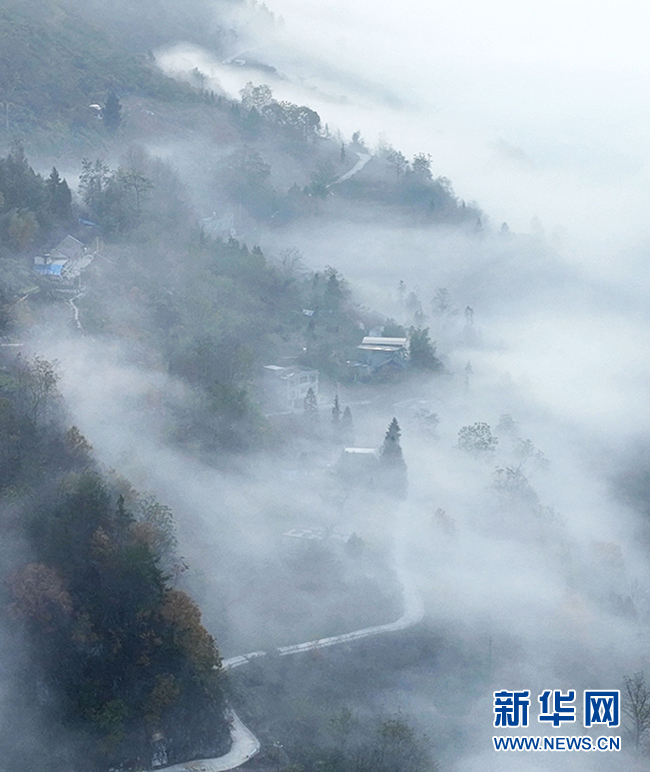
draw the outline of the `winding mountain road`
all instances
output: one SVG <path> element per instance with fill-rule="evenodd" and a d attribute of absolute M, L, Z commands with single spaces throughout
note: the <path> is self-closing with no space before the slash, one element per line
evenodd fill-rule
<path fill-rule="evenodd" d="M 261 747 L 258 739 L 241 720 L 237 714 L 230 710 L 232 744 L 228 753 L 220 757 L 185 762 L 164 768 L 156 768 L 160 772 L 226 772 L 242 765 L 258 753 Z"/>
<path fill-rule="evenodd" d="M 371 155 L 364 153 L 356 153 L 359 160 L 357 162 L 349 171 L 338 178 L 328 186 L 328 188 L 341 183 L 349 179 L 358 173 L 371 159 Z"/>
<path fill-rule="evenodd" d="M 273 651 L 274 655 L 285 656 L 292 655 L 358 640 L 386 633 L 404 630 L 420 622 L 424 616 L 424 608 L 420 596 L 410 575 L 398 567 L 404 594 L 404 610 L 401 616 L 394 622 L 363 628 L 352 632 L 281 647 Z M 230 751 L 225 756 L 182 763 L 163 768 L 158 768 L 159 772 L 226 772 L 242 765 L 254 756 L 260 749 L 260 742 L 232 709 L 230 715 L 232 722 L 231 734 L 232 744 Z M 267 651 L 255 651 L 222 660 L 223 670 L 231 670 L 244 665 L 255 659 L 267 655 Z"/>
<path fill-rule="evenodd" d="M 80 317 L 80 310 L 75 301 L 79 299 L 84 295 L 81 291 L 72 297 L 67 300 L 73 312 L 73 317 L 76 329 L 81 330 L 83 329 L 81 324 Z"/>

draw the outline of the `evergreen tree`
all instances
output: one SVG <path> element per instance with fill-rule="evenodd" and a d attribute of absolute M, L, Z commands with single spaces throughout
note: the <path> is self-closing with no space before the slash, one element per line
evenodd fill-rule
<path fill-rule="evenodd" d="M 21 142 L 15 142 L 6 158 L 0 159 L 0 191 L 3 196 L 5 210 L 17 209 L 22 210 L 28 210 L 35 213 L 41 209 L 45 199 L 44 182 L 41 176 L 35 173 L 28 162 Z"/>
<path fill-rule="evenodd" d="M 137 215 L 141 214 L 143 195 L 154 187 L 153 183 L 146 177 L 142 174 L 132 169 L 124 170 L 120 168 L 114 176 L 114 180 L 123 191 L 128 191 L 132 194 L 133 202 L 135 205 L 135 211 Z"/>
<path fill-rule="evenodd" d="M 318 411 L 317 397 L 312 387 L 309 387 L 304 402 L 304 414 L 307 420 L 311 423 L 315 423 L 318 419 L 319 416 Z"/>
<path fill-rule="evenodd" d="M 333 267 L 327 266 L 323 274 L 323 278 L 326 279 L 325 289 L 323 295 L 323 304 L 326 309 L 334 312 L 338 311 L 346 298 L 349 294 L 349 289 L 345 280 L 341 274 Z"/>
<path fill-rule="evenodd" d="M 335 396 L 334 404 L 332 410 L 332 423 L 335 427 L 339 426 L 341 419 L 341 412 L 338 395 Z"/>
<path fill-rule="evenodd" d="M 415 368 L 423 370 L 437 371 L 441 369 L 442 365 L 440 361 L 436 356 L 435 344 L 430 340 L 428 328 L 417 327 L 411 327 L 409 333 L 409 353 L 411 365 Z"/>
<path fill-rule="evenodd" d="M 385 438 L 380 451 L 380 459 L 383 464 L 392 468 L 405 468 L 406 466 L 403 456 L 400 442 L 401 430 L 395 416 L 391 422 L 386 433 Z"/>
<path fill-rule="evenodd" d="M 119 127 L 122 120 L 121 116 L 122 106 L 117 96 L 114 92 L 110 92 L 107 99 L 101 114 L 104 124 L 110 132 L 115 132 Z"/>
<path fill-rule="evenodd" d="M 380 452 L 380 460 L 384 473 L 381 479 L 381 484 L 388 493 L 400 499 L 405 499 L 407 494 L 407 468 L 404 460 L 400 443 L 401 431 L 397 419 L 393 418 L 386 433 Z"/>
<path fill-rule="evenodd" d="M 470 360 L 469 359 L 464 369 L 464 387 L 467 392 L 469 390 L 470 382 L 470 378 L 473 372 Z"/>
<path fill-rule="evenodd" d="M 65 179 L 61 179 L 57 169 L 53 167 L 52 171 L 46 182 L 47 202 L 48 210 L 54 217 L 62 222 L 70 222 L 72 219 L 72 195 L 68 185 Z"/>
<path fill-rule="evenodd" d="M 61 182 L 60 176 L 56 167 L 53 167 L 50 175 L 46 183 L 47 187 L 49 193 L 57 188 Z"/>

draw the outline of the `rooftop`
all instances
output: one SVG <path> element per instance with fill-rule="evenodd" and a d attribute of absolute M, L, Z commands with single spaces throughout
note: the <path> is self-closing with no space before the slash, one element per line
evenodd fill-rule
<path fill-rule="evenodd" d="M 63 268 L 63 264 L 59 263 L 52 263 L 48 264 L 35 264 L 33 270 L 41 275 L 60 276 Z"/>
<path fill-rule="evenodd" d="M 79 240 L 68 234 L 51 252 L 51 257 L 55 259 L 73 259 L 78 257 L 84 250 L 84 245 Z"/>
<path fill-rule="evenodd" d="M 394 338 L 367 336 L 363 338 L 363 339 L 361 344 L 356 347 L 359 349 L 364 350 L 375 351 L 396 352 L 406 347 L 407 342 L 407 338 Z"/>
<path fill-rule="evenodd" d="M 383 337 L 367 336 L 363 338 L 362 345 L 383 346 L 405 346 L 407 343 L 407 337 Z"/>
<path fill-rule="evenodd" d="M 314 369 L 305 368 L 295 365 L 284 367 L 276 365 L 267 365 L 263 367 L 265 371 L 276 374 L 281 378 L 286 379 L 298 375 L 304 375 L 308 374 L 313 375 L 318 375 L 318 371 Z"/>

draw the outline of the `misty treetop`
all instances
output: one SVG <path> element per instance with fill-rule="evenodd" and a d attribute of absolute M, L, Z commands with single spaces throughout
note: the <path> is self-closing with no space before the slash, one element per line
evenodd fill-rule
<path fill-rule="evenodd" d="M 381 485 L 388 493 L 402 499 L 406 498 L 408 485 L 407 476 L 407 467 L 403 455 L 400 441 L 401 435 L 401 429 L 395 416 L 391 421 L 385 435 L 380 451 L 380 463 L 382 468 Z"/>
<path fill-rule="evenodd" d="M 486 422 L 478 422 L 474 424 L 462 427 L 459 431 L 458 438 L 458 447 L 465 452 L 475 455 L 490 454 L 494 452 L 498 444 L 498 438 L 492 434 L 491 428 Z"/>
<path fill-rule="evenodd" d="M 391 467 L 401 467 L 405 466 L 400 443 L 401 434 L 401 430 L 396 418 L 393 418 L 387 430 L 382 446 L 380 455 L 382 462 Z"/>
<path fill-rule="evenodd" d="M 73 220 L 72 205 L 72 194 L 66 182 L 54 166 L 47 180 L 33 171 L 28 162 L 23 149 L 19 143 L 15 143 L 12 149 L 6 157 L 0 159 L 0 254 L 23 253 L 46 242 L 53 237 L 58 236 L 71 226 Z"/>
<path fill-rule="evenodd" d="M 0 519 L 4 547 L 0 553 L 0 571 L 6 587 L 0 612 L 4 629 L 10 631 L 9 652 L 16 662 L 9 688 L 13 711 L 3 714 L 0 736 L 5 758 L 14 768 L 60 769 L 150 766 L 153 735 L 162 735 L 170 762 L 223 752 L 229 745 L 219 655 L 214 641 L 201 624 L 201 612 L 189 596 L 169 583 L 175 564 L 173 525 L 170 511 L 150 497 L 142 497 L 121 480 L 102 474 L 93 458 L 91 447 L 75 427 L 64 428 L 54 366 L 42 359 L 24 360 L 3 360 L 0 377 Z M 29 751 L 22 748 L 22 731 L 37 720 Z"/>
<path fill-rule="evenodd" d="M 54 166 L 46 178 L 35 172 L 29 163 L 21 143 L 15 143 L 8 155 L 0 160 L 0 255 L 33 253 L 35 249 L 51 246 L 67 233 L 80 234 L 89 229 L 79 226 L 79 214 L 87 222 L 90 217 L 101 230 L 102 237 L 114 241 L 123 240 L 137 228 L 147 225 L 159 233 L 164 231 L 167 236 L 179 231 L 179 222 L 183 221 L 186 234 L 189 229 L 187 205 L 182 200 L 181 186 L 167 166 L 137 147 L 130 149 L 117 169 L 112 169 L 101 159 L 82 159 L 80 163 L 79 190 L 80 200 L 75 200 L 67 182 Z"/>
<path fill-rule="evenodd" d="M 88 209 L 88 215 L 97 221 L 108 236 L 122 236 L 129 233 L 141 222 L 146 193 L 154 187 L 152 181 L 134 168 L 120 168 L 112 171 L 100 159 L 93 162 L 84 158 L 79 183 L 79 188 L 84 203 Z"/>
<path fill-rule="evenodd" d="M 436 356 L 436 350 L 435 343 L 430 340 L 428 328 L 419 328 L 411 327 L 409 331 L 409 360 L 412 367 L 422 370 L 435 371 L 442 371 L 442 363 Z"/>
<path fill-rule="evenodd" d="M 313 138 L 319 134 L 321 127 L 321 119 L 317 112 L 305 106 L 300 106 L 287 101 L 276 101 L 269 86 L 265 84 L 255 86 L 249 81 L 240 93 L 242 106 L 248 111 L 249 132 L 252 128 L 251 123 L 255 123 L 255 129 L 262 124 L 255 122 L 255 116 L 259 116 L 272 126 L 282 129 L 290 135 L 293 133 L 303 139 Z"/>
<path fill-rule="evenodd" d="M 446 222 L 460 225 L 464 224 L 472 226 L 479 220 L 481 213 L 475 206 L 468 206 L 456 197 L 450 180 L 443 176 L 434 177 L 433 160 L 427 153 L 417 153 L 410 162 L 402 153 L 389 146 L 381 146 L 361 172 L 337 186 L 337 194 L 349 200 L 358 200 L 407 210 L 414 214 L 420 222 Z"/>

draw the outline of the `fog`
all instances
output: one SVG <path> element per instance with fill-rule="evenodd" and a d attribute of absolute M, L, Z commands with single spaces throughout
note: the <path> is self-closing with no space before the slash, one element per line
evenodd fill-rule
<path fill-rule="evenodd" d="M 446 675 L 435 667 L 418 679 L 406 672 L 372 698 L 386 713 L 401 710 L 432 736 L 446 770 L 614 769 L 621 763 L 603 753 L 584 761 L 583 754 L 497 754 L 491 749 L 493 690 L 531 688 L 531 700 L 544 689 L 621 688 L 624 676 L 648 667 L 647 641 L 650 607 L 647 521 L 616 494 L 615 476 L 641 462 L 632 449 L 650 433 L 647 399 L 650 384 L 646 199 L 650 116 L 647 99 L 649 13 L 631 3 L 485 4 L 462 2 L 437 7 L 419 0 L 347 4 L 334 0 L 312 4 L 272 0 L 276 23 L 250 34 L 229 57 L 251 56 L 278 69 L 275 75 L 232 63 L 185 40 L 155 52 L 164 72 L 187 75 L 197 66 L 217 92 L 236 97 L 247 81 L 270 84 L 276 97 L 311 106 L 346 142 L 357 129 L 371 150 L 386 142 L 408 154 L 430 153 L 434 174 L 451 178 L 457 195 L 485 211 L 482 232 L 365 219 L 323 217 L 259 231 L 258 244 L 271 259 L 288 247 L 298 248 L 309 271 L 333 265 L 346 277 L 358 304 L 408 327 L 416 322 L 397 291 L 400 281 L 415 292 L 446 373 L 377 389 L 321 383 L 321 423 L 327 423 L 335 391 L 354 412 L 356 446 L 378 447 L 393 415 L 399 420 L 409 481 L 409 497 L 400 503 L 357 491 L 336 506 L 322 494 L 341 448 L 300 438 L 222 463 L 174 442 L 168 430 L 173 412 L 192 398 L 190 388 L 158 367 L 140 362 L 136 347 L 94 336 L 69 336 L 32 329 L 28 347 L 60 362 L 61 387 L 71 414 L 103 464 L 174 508 L 182 555 L 191 567 L 181 581 L 193 591 L 225 656 L 299 642 L 382 622 L 382 606 L 399 616 L 404 583 L 414 584 L 424 603 L 426 629 L 469 655 L 478 670 Z M 361 535 L 381 568 L 345 566 L 345 579 L 362 587 L 343 613 L 345 630 L 338 630 L 336 601 L 295 588 L 282 572 L 284 530 L 304 524 Z M 226 151 L 214 144 L 191 163 L 192 147 L 174 139 L 164 146 L 147 143 L 174 163 L 196 201 L 207 187 L 195 166 L 212 163 Z M 499 439 L 495 452 L 470 455 L 457 447 L 460 428 L 485 421 Z M 495 468 L 521 469 L 530 487 L 513 492 L 499 486 Z M 434 437 L 424 431 L 417 410 L 424 408 L 440 415 Z M 440 287 L 450 291 L 451 307 L 437 312 L 432 301 Z M 519 455 L 523 440 L 530 440 L 549 463 Z M 626 754 L 627 769 L 647 769 L 647 762 Z"/>
<path fill-rule="evenodd" d="M 411 0 L 404 4 L 323 2 L 308 4 L 279 0 L 271 9 L 283 19 L 276 29 L 252 40 L 249 56 L 272 63 L 281 75 L 276 84 L 282 95 L 293 96 L 298 92 L 328 121 L 349 136 L 358 128 L 373 146 L 382 137 L 408 154 L 430 152 L 436 169 L 452 180 L 461 198 L 477 200 L 495 222 L 507 221 L 518 230 L 528 230 L 532 217 L 539 217 L 551 232 L 559 227 L 576 234 L 593 251 L 605 239 L 619 243 L 632 228 L 637 237 L 646 233 L 642 192 L 648 181 L 646 138 L 650 116 L 644 97 L 649 61 L 646 46 L 649 16 L 634 3 L 600 3 L 597 9 L 584 2 L 531 4 L 461 2 L 439 6 Z M 265 82 L 268 78 L 259 73 L 226 71 L 213 61 L 214 71 L 225 89 L 235 94 L 246 80 Z M 187 55 L 193 66 L 210 71 L 206 56 Z M 164 67 L 172 66 L 169 55 L 159 57 Z"/>
<path fill-rule="evenodd" d="M 231 471 L 213 468 L 170 445 L 164 430 L 168 404 L 184 398 L 183 386 L 156 370 L 143 371 L 133 353 L 97 340 L 39 341 L 38 349 L 61 362 L 63 391 L 78 423 L 103 462 L 129 478 L 140 489 L 152 491 L 175 509 L 183 553 L 191 567 L 187 580 L 226 656 L 305 640 L 332 632 L 323 598 L 305 603 L 304 594 L 274 578 L 283 530 L 292 525 L 336 524 L 344 533 L 356 532 L 388 557 L 399 581 L 414 581 L 425 604 L 427 625 L 445 637 L 462 641 L 492 660 L 489 676 L 479 689 L 470 679 L 440 688 L 437 669 L 415 685 L 407 678 L 401 686 L 375 697 L 385 711 L 401 709 L 433 736 L 449 769 L 528 769 L 529 760 L 492 759 L 491 691 L 514 683 L 540 692 L 550 684 L 562 689 L 619 686 L 622 676 L 647 666 L 645 632 L 650 611 L 646 525 L 612 494 L 611 481 L 628 443 L 649 431 L 643 405 L 648 381 L 646 316 L 641 297 L 565 264 L 552 248 L 538 240 L 515 236 L 504 245 L 500 236 L 470 237 L 345 224 L 340 230 L 330 224 L 319 231 L 273 234 L 269 241 L 298 244 L 314 268 L 336 259 L 361 298 L 406 323 L 410 320 L 398 302 L 396 284 L 403 277 L 409 289 L 415 285 L 426 309 L 438 286 L 450 287 L 454 305 L 448 316 L 426 318 L 452 378 L 386 388 L 367 406 L 354 407 L 357 446 L 377 446 L 393 414 L 400 421 L 409 476 L 409 500 L 399 505 L 352 497 L 337 516 L 316 492 L 312 473 L 297 472 L 300 448 L 254 456 Z M 523 469 L 546 512 L 535 515 L 527 502 L 494 491 L 494 467 L 518 465 L 516 437 L 531 440 L 549 459 L 548 467 L 527 462 Z M 467 458 L 456 448 L 460 427 L 486 420 L 499 436 L 499 447 L 491 458 Z M 467 690 L 469 700 L 462 719 L 463 749 L 451 748 L 444 732 L 452 719 L 444 707 L 451 691 Z M 423 435 L 415 412 L 421 404 L 441 415 L 436 441 Z M 612 762 L 601 757 L 587 766 L 577 757 L 562 762 L 566 769 L 610 769 Z M 242 566 L 265 583 L 264 589 L 241 586 Z M 505 412 L 519 423 L 513 435 L 495 428 Z M 334 386 L 323 386 L 322 420 L 326 422 Z M 468 338 L 462 308 L 474 307 L 474 334 Z M 358 391 L 341 388 L 342 404 L 359 402 Z M 531 769 L 557 769 L 553 758 L 535 761 Z M 299 625 L 287 615 L 288 603 L 303 610 Z M 434 518 L 438 508 L 445 511 L 452 530 Z M 628 597 L 635 604 L 633 617 L 619 606 Z M 466 361 L 473 367 L 467 388 L 462 384 Z M 409 255 L 396 269 L 391 260 L 395 254 Z M 405 555 L 405 565 L 395 565 L 396 549 Z M 357 612 L 358 628 L 372 621 Z M 318 464 L 336 461 L 327 450 Z"/>
<path fill-rule="evenodd" d="M 456 383 L 468 359 L 474 372 L 469 390 L 460 396 L 433 384 L 418 395 L 441 414 L 441 439 L 435 448 L 421 446 L 409 432 L 409 415 L 394 408 L 404 427 L 404 450 L 411 484 L 408 505 L 412 560 L 432 623 L 522 643 L 508 665 L 502 658 L 496 680 L 537 685 L 594 677 L 614 683 L 623 671 L 642 668 L 646 654 L 639 624 L 610 614 L 590 596 L 589 577 L 627 594 L 647 583 L 647 566 L 637 518 L 612 496 L 608 480 L 619 452 L 650 428 L 644 407 L 650 378 L 646 354 L 648 344 L 645 191 L 648 183 L 646 81 L 650 63 L 645 42 L 649 17 L 634 4 L 490 4 L 357 3 L 321 2 L 315 5 L 278 0 L 272 9 L 284 19 L 275 32 L 252 42 L 249 55 L 274 65 L 282 76 L 270 79 L 246 68 L 240 73 L 219 64 L 206 53 L 181 46 L 158 54 L 166 70 L 199 67 L 232 96 L 248 81 L 270 83 L 278 97 L 307 102 L 347 138 L 358 128 L 370 146 L 387 141 L 407 153 L 430 152 L 436 172 L 451 178 L 458 196 L 477 200 L 495 226 L 506 220 L 514 231 L 533 231 L 531 236 L 469 238 L 456 233 L 344 222 L 267 234 L 261 244 L 272 251 L 289 242 L 300 249 L 313 269 L 332 262 L 351 280 L 355 291 L 371 306 L 399 319 L 398 281 L 417 292 Z M 521 513 L 505 513 L 489 504 L 490 470 L 464 464 L 452 451 L 460 426 L 484 419 L 494 426 L 504 412 L 521 421 L 521 436 L 530 437 L 552 462 L 531 480 L 542 501 L 560 513 L 554 522 L 522 520 Z M 463 345 L 461 324 L 444 326 L 427 308 L 438 287 L 448 288 L 459 309 L 474 308 L 478 336 L 472 345 Z M 555 760 L 495 757 L 477 750 L 453 761 L 453 769 L 555 769 Z M 407 709 L 436 724 L 434 684 L 423 699 L 404 689 L 393 697 Z M 594 552 L 596 542 L 621 545 L 624 567 L 605 580 Z M 431 517 L 439 506 L 456 519 L 457 535 L 447 540 L 432 532 Z M 488 737 L 489 694 L 487 688 L 470 722 L 481 736 Z M 562 768 L 602 768 L 573 757 L 562 761 Z M 507 438 L 502 438 L 498 458 L 507 458 Z"/>

